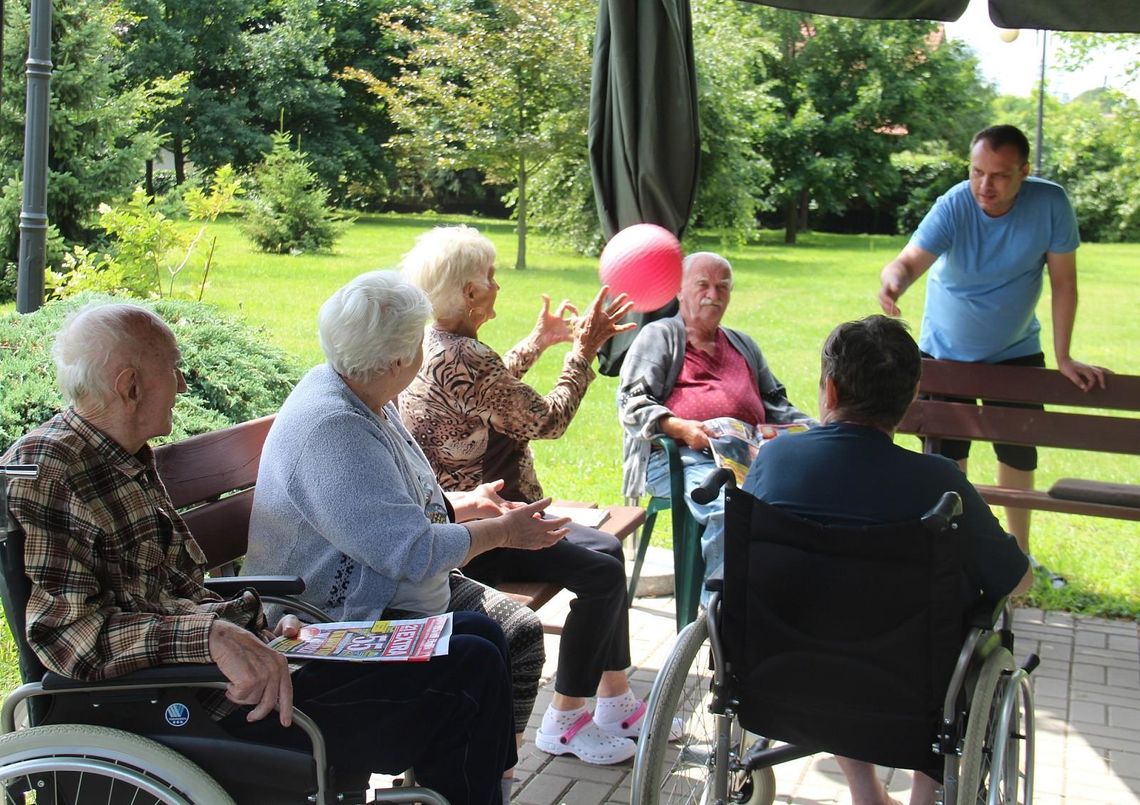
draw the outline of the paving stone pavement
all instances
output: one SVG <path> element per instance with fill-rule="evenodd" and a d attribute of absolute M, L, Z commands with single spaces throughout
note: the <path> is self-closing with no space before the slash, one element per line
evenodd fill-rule
<path fill-rule="evenodd" d="M 1035 801 L 1038 805 L 1125 805 L 1140 803 L 1140 634 L 1136 623 L 1077 617 L 1064 613 L 1044 613 L 1033 608 L 1015 611 L 1018 661 L 1035 651 L 1043 662 L 1033 675 L 1036 696 L 1037 742 Z M 543 687 L 525 736 L 512 801 L 521 805 L 592 805 L 629 802 L 631 763 L 609 767 L 592 766 L 570 757 L 553 757 L 534 749 L 534 732 L 553 693 L 551 678 L 557 663 L 558 637 L 547 635 Z M 657 671 L 667 658 L 674 632 L 673 598 L 638 598 L 631 612 L 632 686 L 639 695 L 647 696 Z M 851 802 L 836 763 L 830 756 L 815 756 L 776 767 L 777 802 L 792 805 L 847 805 Z M 910 771 L 879 770 L 892 796 L 906 803 L 911 783 Z M 544 623 L 560 625 L 568 609 L 570 594 L 565 592 L 539 611 Z"/>

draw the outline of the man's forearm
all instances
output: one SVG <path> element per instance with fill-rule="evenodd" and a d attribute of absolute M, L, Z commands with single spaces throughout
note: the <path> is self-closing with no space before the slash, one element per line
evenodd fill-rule
<path fill-rule="evenodd" d="M 1055 358 L 1059 364 L 1071 357 L 1071 343 L 1077 307 L 1077 292 L 1075 283 L 1059 289 L 1054 287 L 1052 293 L 1053 342 Z"/>

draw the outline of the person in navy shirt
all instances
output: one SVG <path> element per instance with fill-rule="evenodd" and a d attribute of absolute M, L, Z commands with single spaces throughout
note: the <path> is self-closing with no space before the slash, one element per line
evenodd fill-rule
<path fill-rule="evenodd" d="M 879 302 L 885 314 L 899 316 L 898 299 L 922 274 L 931 269 L 919 344 L 925 355 L 945 360 L 1036 366 L 1045 366 L 1035 310 L 1042 291 L 1044 268 L 1050 278 L 1054 352 L 1058 370 L 1084 391 L 1105 384 L 1105 369 L 1076 361 L 1069 355 L 1077 304 L 1076 251 L 1080 243 L 1076 219 L 1065 191 L 1058 185 L 1029 175 L 1029 145 L 1026 136 L 1014 126 L 998 125 L 977 132 L 971 143 L 970 177 L 939 197 L 903 250 L 882 269 Z M 996 444 L 999 486 L 1032 490 L 1037 460 L 1036 447 Z M 1024 552 L 1029 553 L 1030 510 L 1007 508 L 1007 524 Z M 944 439 L 939 450 L 966 470 L 970 442 Z"/>
<path fill-rule="evenodd" d="M 838 325 L 828 337 L 822 350 L 820 390 L 820 427 L 765 442 L 750 470 L 742 489 L 755 497 L 792 514 L 827 525 L 856 526 L 916 520 L 936 504 L 944 492 L 954 490 L 961 496 L 964 512 L 958 521 L 964 577 L 961 603 L 964 609 L 981 598 L 994 604 L 1004 596 L 1025 592 L 1033 581 L 1028 560 L 1011 535 L 1005 533 L 991 511 L 954 462 L 940 456 L 921 453 L 893 444 L 893 434 L 916 393 L 921 373 L 921 355 L 904 322 L 881 315 Z M 856 805 L 885 805 L 892 802 L 870 763 L 838 757 Z M 916 773 L 909 805 L 927 805 L 933 802 L 936 783 L 924 774 Z"/>

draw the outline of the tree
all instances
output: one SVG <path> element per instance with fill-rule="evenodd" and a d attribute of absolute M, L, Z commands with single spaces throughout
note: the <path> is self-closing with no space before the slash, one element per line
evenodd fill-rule
<path fill-rule="evenodd" d="M 772 174 L 772 163 L 759 147 L 765 133 L 777 127 L 779 107 L 764 63 L 778 57 L 776 38 L 764 30 L 748 7 L 711 0 L 694 4 L 693 22 L 701 139 L 700 179 L 692 218 L 698 226 L 721 229 L 728 237 L 741 243 L 755 230 L 758 211 L 770 207 L 765 191 Z"/>
<path fill-rule="evenodd" d="M 785 240 L 792 244 L 811 207 L 824 212 L 842 212 L 855 203 L 878 207 L 897 190 L 899 178 L 890 161 L 891 154 L 902 149 L 904 139 L 920 142 L 934 135 L 940 138 L 969 126 L 957 110 L 964 108 L 970 118 L 985 104 L 970 98 L 977 92 L 984 100 L 986 89 L 977 76 L 976 61 L 957 45 L 945 42 L 938 24 L 922 22 L 878 22 L 824 17 L 759 7 L 753 11 L 765 29 L 774 33 L 778 42 L 777 56 L 764 62 L 780 111 L 779 120 L 763 136 L 759 150 L 773 165 L 772 199 L 784 212 Z"/>
<path fill-rule="evenodd" d="M 353 162 L 361 134 L 339 118 L 344 91 L 332 74 L 325 59 L 335 40 L 333 25 L 350 16 L 350 10 L 361 16 L 368 11 L 356 3 L 324 3 L 314 0 L 122 0 L 133 10 L 133 20 L 121 30 L 127 49 L 130 74 L 135 81 L 183 73 L 188 79 L 181 106 L 162 119 L 162 129 L 169 133 L 177 184 L 185 182 L 187 160 L 209 173 L 228 163 L 242 170 L 259 162 L 272 145 L 271 135 L 282 122 L 303 140 L 322 183 L 331 188 L 345 183 L 346 165 Z"/>
<path fill-rule="evenodd" d="M 53 61 L 55 68 L 51 83 L 51 124 L 49 134 L 48 218 L 58 235 L 69 242 L 83 242 L 89 237 L 93 214 L 99 203 L 125 197 L 140 177 L 143 161 L 155 152 L 161 139 L 153 124 L 155 116 L 175 102 L 182 87 L 177 79 L 135 83 L 126 80 L 116 31 L 127 20 L 119 3 L 100 0 L 64 0 L 54 5 Z M 19 177 L 22 172 L 25 93 L 23 62 L 27 55 L 28 12 L 20 3 L 7 6 L 3 71 L 6 91 L 0 103 L 0 162 L 6 177 Z M 17 228 L 8 215 L 18 209 L 19 184 L 13 180 L 0 193 L 6 219 L 0 226 L 0 271 L 17 260 Z M 62 248 L 49 248 L 53 260 L 62 256 Z"/>
<path fill-rule="evenodd" d="M 399 73 L 386 81 L 359 67 L 344 71 L 347 76 L 361 81 L 384 102 L 399 131 L 390 142 L 407 165 L 480 169 L 488 182 L 512 185 L 518 237 L 516 268 L 526 268 L 528 178 L 556 157 L 584 147 L 594 4 L 588 0 L 492 0 L 470 3 L 429 0 L 419 7 L 380 15 L 377 23 L 408 51 L 405 57 L 392 57 Z"/>
<path fill-rule="evenodd" d="M 183 73 L 189 79 L 180 105 L 161 118 L 160 129 L 169 135 L 168 146 L 173 156 L 177 184 L 185 182 L 187 159 L 208 169 L 231 163 L 240 168 L 255 162 L 269 146 L 269 136 L 255 125 L 251 100 L 252 84 L 248 77 L 249 59 L 243 30 L 254 24 L 255 0 L 121 0 L 134 17 L 120 29 L 126 48 L 128 78 L 135 83 Z M 158 151 L 156 147 L 145 159 L 152 159 Z"/>

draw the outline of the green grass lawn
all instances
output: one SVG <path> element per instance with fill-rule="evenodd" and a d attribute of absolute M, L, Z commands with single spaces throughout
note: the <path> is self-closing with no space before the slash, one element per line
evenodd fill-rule
<path fill-rule="evenodd" d="M 596 261 L 553 247 L 538 235 L 530 242 L 528 271 L 514 272 L 514 232 L 510 222 L 435 216 L 379 215 L 361 217 L 347 232 L 332 254 L 279 256 L 256 253 L 230 220 L 222 220 L 211 229 L 218 237 L 216 260 L 205 299 L 265 329 L 267 338 L 311 364 L 322 360 L 316 337 L 316 312 L 330 293 L 359 272 L 396 266 L 419 232 L 439 223 L 475 223 L 494 241 L 500 252 L 498 318 L 484 326 L 480 337 L 503 352 L 531 329 L 544 292 L 586 306 L 598 288 Z M 878 271 L 906 241 L 903 237 L 803 234 L 797 246 L 784 246 L 779 232 L 766 232 L 745 247 L 723 250 L 736 267 L 736 286 L 725 323 L 753 333 L 798 407 L 817 413 L 818 352 L 826 334 L 837 322 L 877 312 Z M 1035 512 L 1032 542 L 1037 559 L 1071 580 L 1062 592 L 1036 588 L 1034 602 L 1049 607 L 1135 617 L 1140 610 L 1140 530 L 1135 522 Z M 1072 353 L 1079 359 L 1107 366 L 1121 373 L 1140 374 L 1140 322 L 1134 314 L 1131 278 L 1140 266 L 1140 245 L 1084 245 L 1079 252 L 1081 301 Z M 534 444 L 539 472 L 549 493 L 561 497 L 612 503 L 620 501 L 620 434 L 615 415 L 616 378 L 598 377 L 568 432 L 559 441 Z M 1037 485 L 1047 486 L 1063 475 L 1133 483 L 1140 477 L 1140 459 L 1078 452 L 1042 449 Z M 557 379 L 563 348 L 555 348 L 526 377 L 540 391 L 548 390 Z M 972 452 L 971 476 L 991 483 L 996 471 L 991 449 L 983 445 Z M 921 282 L 901 300 L 902 311 L 918 332 L 925 288 Z M 686 241 L 686 250 L 722 248 L 716 236 L 695 236 Z M 1045 344 L 1051 344 L 1048 285 L 1039 308 Z M 669 540 L 668 523 L 659 523 L 660 540 Z M 917 448 L 917 439 L 899 437 Z"/>

